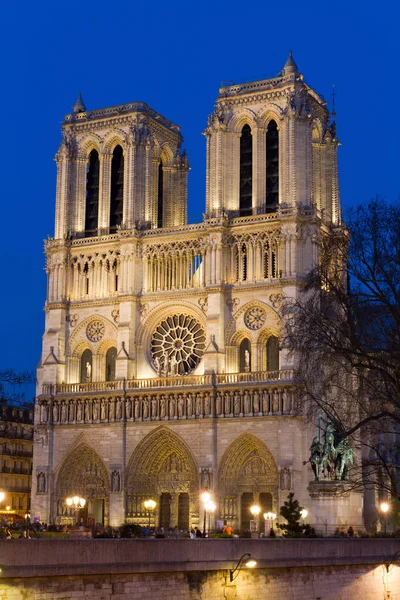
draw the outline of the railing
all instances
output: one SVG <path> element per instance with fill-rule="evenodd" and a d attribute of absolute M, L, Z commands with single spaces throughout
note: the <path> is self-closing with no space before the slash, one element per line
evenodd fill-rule
<path fill-rule="evenodd" d="M 32 451 L 28 451 L 14 450 L 7 448 L 2 448 L 0 444 L 0 455 L 7 455 L 17 457 L 24 457 L 31 458 L 33 457 L 33 453 Z"/>
<path fill-rule="evenodd" d="M 43 385 L 43 394 L 60 394 L 89 392 L 126 391 L 138 389 L 145 389 L 164 388 L 212 385 L 213 381 L 213 377 L 210 373 L 206 375 L 192 376 L 193 375 L 156 378 L 137 379 L 127 380 L 120 380 L 104 382 L 80 383 L 50 385 L 46 384 Z"/>
<path fill-rule="evenodd" d="M 1 472 L 4 473 L 22 475 L 29 475 L 33 474 L 31 470 L 15 468 L 4 466 L 1 468 Z"/>
<path fill-rule="evenodd" d="M 284 382 L 292 381 L 295 377 L 295 371 L 291 370 L 281 370 L 279 371 L 252 372 L 244 373 L 232 373 L 218 374 L 216 377 L 216 384 L 254 383 L 261 383 L 271 381 L 286 381 Z"/>
<path fill-rule="evenodd" d="M 291 370 L 281 370 L 279 371 L 262 371 L 243 373 L 229 373 L 213 375 L 214 374 L 180 376 L 112 381 L 102 382 L 59 384 L 55 385 L 43 384 L 42 389 L 44 395 L 71 394 L 101 392 L 120 392 L 136 390 L 148 390 L 164 388 L 173 388 L 205 386 L 212 386 L 220 384 L 262 383 L 269 382 L 288 382 L 293 383 L 296 377 L 295 371 Z"/>

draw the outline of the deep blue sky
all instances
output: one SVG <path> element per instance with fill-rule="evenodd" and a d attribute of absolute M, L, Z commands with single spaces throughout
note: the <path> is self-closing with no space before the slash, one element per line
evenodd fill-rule
<path fill-rule="evenodd" d="M 6 0 L 2 7 L 0 46 L 2 61 L 1 126 L 2 268 L 0 368 L 34 369 L 40 357 L 44 318 L 45 285 L 43 239 L 54 233 L 55 180 L 56 170 L 53 159 L 60 141 L 60 123 L 81 90 L 88 110 L 140 100 L 181 126 L 192 170 L 189 175 L 189 219 L 201 218 L 205 200 L 205 139 L 202 134 L 222 80 L 250 81 L 276 75 L 283 67 L 290 49 L 307 82 L 330 101 L 331 87 L 335 83 L 338 132 L 343 145 L 340 151 L 340 172 L 342 203 L 344 207 L 368 200 L 378 193 L 395 200 L 400 192 L 398 161 L 400 79 L 398 26 L 400 9 L 396 2 L 302 2 L 290 0 L 275 3 L 258 0 L 237 3 L 225 1 L 131 1 L 81 3 L 60 1 L 36 2 Z"/>

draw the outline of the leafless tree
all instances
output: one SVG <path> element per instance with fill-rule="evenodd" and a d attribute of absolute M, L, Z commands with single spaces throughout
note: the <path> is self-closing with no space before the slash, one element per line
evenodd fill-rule
<path fill-rule="evenodd" d="M 367 484 L 399 494 L 400 452 L 398 445 L 400 429 L 400 203 L 389 203 L 378 197 L 369 203 L 353 209 L 348 216 L 346 228 L 328 228 L 322 238 L 320 265 L 307 276 L 299 300 L 285 300 L 282 308 L 283 326 L 283 344 L 297 359 L 297 366 L 304 392 L 304 404 L 308 418 L 316 423 L 319 414 L 327 420 L 334 420 L 343 438 L 348 438 L 353 446 L 361 448 L 362 468 L 353 469 L 352 478 L 356 485 Z"/>

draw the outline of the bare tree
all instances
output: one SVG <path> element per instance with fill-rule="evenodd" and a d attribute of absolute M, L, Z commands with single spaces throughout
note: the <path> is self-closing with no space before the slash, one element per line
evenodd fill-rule
<path fill-rule="evenodd" d="M 336 227 L 327 229 L 321 241 L 320 265 L 306 277 L 300 299 L 284 301 L 282 312 L 284 325 L 283 343 L 295 357 L 301 357 L 297 365 L 304 392 L 304 403 L 308 417 L 315 422 L 321 413 L 328 420 L 334 421 L 343 438 L 349 439 L 354 447 L 361 447 L 363 462 L 351 474 L 354 483 L 389 489 L 394 494 L 399 494 L 399 449 L 397 445 L 400 429 L 400 203 L 390 204 L 378 197 L 366 205 L 359 206 L 350 212 L 346 229 Z"/>
<path fill-rule="evenodd" d="M 35 377 L 33 372 L 26 371 L 22 372 L 18 372 L 12 369 L 2 369 L 0 372 L 0 398 L 3 403 L 21 404 L 25 404 L 24 395 L 22 387 L 26 385 L 33 384 L 35 381 Z"/>

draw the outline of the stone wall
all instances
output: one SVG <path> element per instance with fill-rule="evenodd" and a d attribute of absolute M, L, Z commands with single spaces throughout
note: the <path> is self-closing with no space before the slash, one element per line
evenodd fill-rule
<path fill-rule="evenodd" d="M 400 600 L 400 566 L 391 562 L 400 551 L 400 540 L 376 540 L 350 539 L 322 540 L 30 540 L 0 541 L 0 552 L 2 571 L 0 579 L 0 600 L 29 599 L 39 600 L 50 599 L 69 600 L 75 598 L 106 600 L 142 599 L 213 600 L 221 599 L 254 600 L 381 600 Z M 234 569 L 239 558 L 247 552 L 259 561 L 256 569 L 242 568 L 234 582 L 230 582 L 229 571 Z"/>

